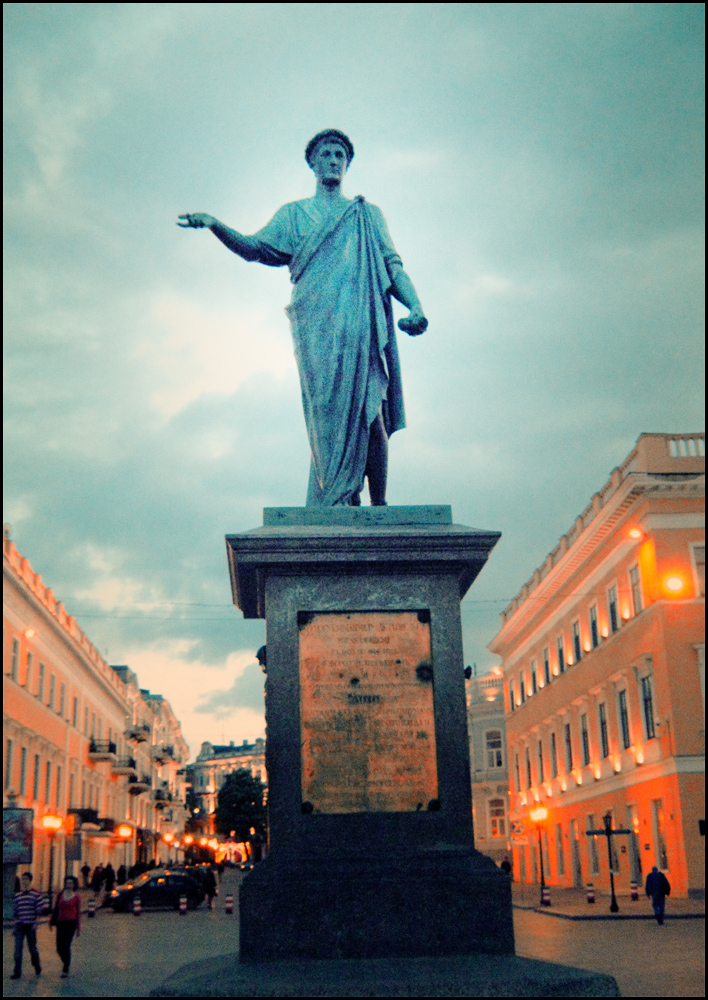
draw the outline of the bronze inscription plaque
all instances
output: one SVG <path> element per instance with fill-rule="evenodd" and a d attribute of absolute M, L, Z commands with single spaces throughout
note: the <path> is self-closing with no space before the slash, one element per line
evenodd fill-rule
<path fill-rule="evenodd" d="M 299 629 L 303 811 L 319 813 L 386 812 L 411 811 L 437 807 L 438 788 L 435 737 L 429 611 L 393 611 L 387 612 L 299 613 Z"/>

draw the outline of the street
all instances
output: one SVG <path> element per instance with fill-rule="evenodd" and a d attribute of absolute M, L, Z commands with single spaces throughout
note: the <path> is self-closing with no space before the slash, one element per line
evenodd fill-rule
<path fill-rule="evenodd" d="M 43 975 L 36 979 L 25 951 L 22 981 L 10 981 L 14 938 L 9 927 L 3 933 L 4 997 L 146 996 L 183 964 L 236 951 L 238 916 L 224 914 L 225 893 L 234 890 L 240 875 L 226 872 L 213 912 L 203 906 L 182 916 L 172 911 L 144 912 L 139 918 L 102 909 L 94 920 L 84 917 L 82 935 L 74 945 L 71 977 L 60 980 L 61 965 L 54 949 L 54 936 L 45 923 L 38 930 L 38 945 L 43 965 Z M 652 920 L 614 922 L 605 920 L 577 921 L 559 919 L 527 910 L 514 910 L 517 955 L 609 973 L 617 979 L 622 996 L 704 997 L 704 920 L 670 920 L 661 928 Z"/>

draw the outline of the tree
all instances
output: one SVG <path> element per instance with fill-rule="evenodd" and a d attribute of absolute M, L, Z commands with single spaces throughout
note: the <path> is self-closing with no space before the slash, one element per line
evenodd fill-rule
<path fill-rule="evenodd" d="M 266 840 L 267 818 L 265 802 L 265 785 L 247 769 L 240 769 L 228 775 L 218 794 L 215 819 L 217 832 L 229 835 L 233 830 L 235 839 L 246 844 L 251 854 L 251 844 L 261 844 Z"/>

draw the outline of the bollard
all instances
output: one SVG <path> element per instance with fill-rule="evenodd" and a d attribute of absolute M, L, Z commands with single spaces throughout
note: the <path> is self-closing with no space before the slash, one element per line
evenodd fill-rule
<path fill-rule="evenodd" d="M 141 915 L 142 910 L 141 905 L 141 898 L 139 894 L 136 894 L 133 899 L 133 905 L 132 909 L 133 911 L 133 915 L 137 916 Z"/>
<path fill-rule="evenodd" d="M 550 894 L 550 890 L 548 886 L 544 886 L 542 890 L 542 894 L 541 903 L 544 906 L 551 906 Z"/>
<path fill-rule="evenodd" d="M 594 887 L 592 882 L 588 882 L 586 887 L 587 895 L 587 900 L 588 904 L 595 904 L 595 892 Z"/>
<path fill-rule="evenodd" d="M 225 912 L 228 914 L 233 914 L 234 910 L 234 899 L 233 894 L 227 894 L 225 898 Z"/>
<path fill-rule="evenodd" d="M 187 910 L 187 895 L 181 895 L 179 899 L 179 911 L 180 915 L 186 914 Z"/>
<path fill-rule="evenodd" d="M 96 900 L 93 896 L 89 898 L 88 905 L 88 914 L 89 918 L 95 918 L 96 906 Z"/>
<path fill-rule="evenodd" d="M 638 901 L 639 897 L 638 888 L 637 882 L 633 881 L 630 883 L 631 897 L 631 901 Z"/>

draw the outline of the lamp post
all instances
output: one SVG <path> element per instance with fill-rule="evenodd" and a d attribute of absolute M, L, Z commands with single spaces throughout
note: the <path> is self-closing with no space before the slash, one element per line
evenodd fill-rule
<path fill-rule="evenodd" d="M 124 844 L 124 865 L 126 872 L 126 878 L 127 876 L 128 866 L 127 862 L 128 860 L 127 845 L 129 840 L 132 840 L 133 832 L 133 827 L 129 824 L 120 824 L 116 830 L 116 835 Z"/>
<path fill-rule="evenodd" d="M 170 846 L 174 843 L 175 839 L 174 833 L 169 832 L 165 832 L 162 837 L 163 842 L 166 843 L 168 851 L 167 863 L 170 864 Z"/>
<path fill-rule="evenodd" d="M 542 840 L 541 831 L 542 825 L 548 817 L 548 809 L 544 806 L 538 806 L 530 811 L 530 817 L 537 827 L 538 836 L 540 871 L 541 905 L 550 905 L 550 901 L 546 896 L 545 876 L 544 870 Z"/>
<path fill-rule="evenodd" d="M 47 814 L 42 819 L 42 825 L 49 838 L 49 889 L 48 896 L 50 912 L 53 907 L 53 890 L 54 868 L 54 851 L 53 846 L 56 833 L 62 828 L 63 822 L 61 817 L 51 814 Z"/>

